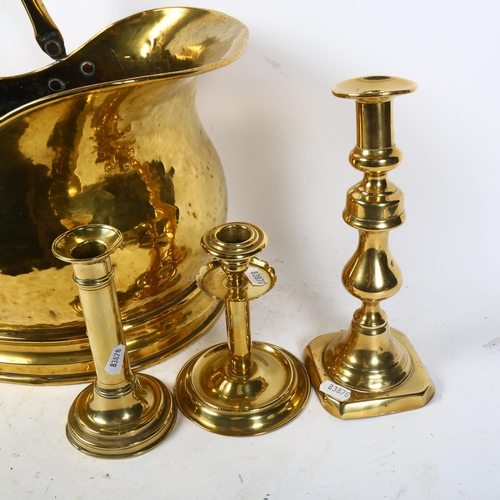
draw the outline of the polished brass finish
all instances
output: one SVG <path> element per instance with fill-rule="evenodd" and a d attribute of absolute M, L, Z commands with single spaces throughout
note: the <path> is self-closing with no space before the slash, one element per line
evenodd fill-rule
<path fill-rule="evenodd" d="M 63 37 L 48 12 L 42 0 L 22 0 L 25 8 L 31 20 L 34 29 L 36 41 L 45 53 L 55 60 L 62 59 L 66 54 Z"/>
<path fill-rule="evenodd" d="M 216 259 L 203 268 L 197 278 L 199 287 L 211 296 L 225 302 L 228 342 L 211 347 L 194 356 L 181 370 L 176 380 L 176 396 L 180 410 L 190 419 L 207 430 L 224 435 L 237 436 L 256 435 L 271 431 L 289 422 L 303 409 L 309 397 L 310 387 L 307 373 L 301 362 L 285 350 L 276 346 L 251 340 L 249 301 L 258 298 L 272 288 L 276 281 L 274 270 L 265 262 L 254 257 L 267 245 L 267 238 L 261 229 L 248 223 L 232 223 L 219 226 L 205 234 L 202 239 L 202 247 Z M 254 285 L 247 276 L 249 272 L 259 275 L 260 282 Z"/>
<path fill-rule="evenodd" d="M 175 400 L 165 385 L 154 377 L 142 374 L 135 375 L 131 369 L 125 345 L 125 340 L 114 282 L 114 272 L 109 256 L 120 247 L 123 241 L 121 233 L 113 227 L 104 225 L 89 225 L 76 228 L 61 235 L 53 242 L 53 253 L 58 258 L 73 265 L 73 278 L 78 288 L 96 371 L 96 381 L 80 393 L 71 407 L 68 415 L 67 438 L 80 451 L 99 458 L 127 458 L 143 454 L 159 444 L 173 428 L 176 418 Z"/>
<path fill-rule="evenodd" d="M 163 359 L 206 331 L 221 313 L 223 304 L 197 289 L 195 276 L 208 259 L 198 240 L 210 228 L 225 221 L 227 208 L 226 183 L 219 156 L 203 129 L 195 109 L 196 76 L 229 64 L 241 55 L 247 43 L 247 30 L 239 21 L 218 12 L 187 8 L 164 8 L 139 13 L 110 26 L 67 57 L 35 72 L 0 79 L 0 190 L 2 205 L 0 220 L 0 381 L 52 384 L 91 380 L 95 374 L 78 295 L 71 278 L 71 267 L 57 260 L 50 251 L 52 241 L 65 231 L 84 224 L 111 224 L 124 234 L 125 248 L 114 256 L 114 264 L 119 271 L 116 284 L 131 363 L 135 367 L 143 367 Z"/>
<path fill-rule="evenodd" d="M 342 82 L 333 89 L 334 96 L 356 100 L 357 128 L 357 143 L 350 155 L 350 163 L 364 174 L 364 179 L 349 190 L 343 217 L 346 223 L 359 230 L 359 244 L 357 250 L 344 269 L 342 277 L 344 286 L 354 296 L 362 301 L 362 306 L 355 313 L 349 330 L 320 336 L 311 342 L 305 350 L 306 365 L 312 382 L 324 407 L 336 417 L 347 419 L 367 417 L 415 409 L 424 406 L 434 395 L 434 387 L 413 347 L 404 334 L 389 327 L 385 313 L 380 307 L 380 301 L 392 296 L 401 288 L 402 274 L 388 247 L 388 231 L 401 225 L 405 219 L 403 192 L 387 179 L 388 172 L 397 167 L 403 156 L 393 140 L 393 99 L 397 95 L 413 92 L 417 87 L 414 82 L 399 78 L 380 76 L 358 78 Z M 326 382 L 334 382 L 340 391 L 346 389 L 346 400 L 319 388 Z"/>

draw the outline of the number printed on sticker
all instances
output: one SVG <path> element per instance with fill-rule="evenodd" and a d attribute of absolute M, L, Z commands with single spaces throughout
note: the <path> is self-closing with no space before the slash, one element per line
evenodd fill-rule
<path fill-rule="evenodd" d="M 123 348 L 116 348 L 114 349 L 111 355 L 109 366 L 116 368 L 117 367 L 120 360 L 122 349 Z"/>
<path fill-rule="evenodd" d="M 320 386 L 320 391 L 326 394 L 331 396 L 340 401 L 344 401 L 350 398 L 352 392 L 348 389 L 329 381 L 324 381 Z"/>
<path fill-rule="evenodd" d="M 105 368 L 106 372 L 112 375 L 116 375 L 120 373 L 123 363 L 125 353 L 125 349 L 126 349 L 124 345 L 120 344 L 112 349 Z"/>
<path fill-rule="evenodd" d="M 267 284 L 267 283 L 266 279 L 262 275 L 259 270 L 254 268 L 250 268 L 245 273 L 250 282 L 254 285 L 259 286 L 263 286 Z"/>

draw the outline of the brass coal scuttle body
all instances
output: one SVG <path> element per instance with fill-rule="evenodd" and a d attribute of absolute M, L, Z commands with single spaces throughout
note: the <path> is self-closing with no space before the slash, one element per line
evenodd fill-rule
<path fill-rule="evenodd" d="M 154 363 L 179 349 L 211 327 L 221 310 L 221 303 L 198 290 L 194 278 L 208 258 L 199 245 L 200 236 L 210 228 L 225 221 L 227 203 L 226 184 L 220 160 L 196 113 L 195 95 L 197 75 L 227 65 L 241 55 L 247 43 L 248 31 L 239 21 L 218 12 L 187 8 L 166 8 L 142 12 L 111 25 L 68 56 L 62 52 L 52 65 L 24 75 L 0 78 L 0 347 L 0 381 L 31 383 L 68 383 L 92 379 L 94 370 L 77 291 L 71 277 L 71 267 L 52 256 L 51 244 L 60 233 L 88 223 L 113 225 L 123 233 L 124 245 L 114 256 L 118 296 L 132 365 L 139 368 Z M 39 37 L 38 42 L 48 53 L 55 48 L 54 39 Z"/>

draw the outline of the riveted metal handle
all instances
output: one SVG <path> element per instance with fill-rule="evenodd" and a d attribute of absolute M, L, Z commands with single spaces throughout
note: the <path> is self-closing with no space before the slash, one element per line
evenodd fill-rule
<path fill-rule="evenodd" d="M 59 60 L 66 56 L 66 52 L 63 38 L 59 30 L 47 10 L 42 0 L 22 0 L 24 6 L 29 16 L 34 29 L 36 41 L 45 53 L 55 60 Z"/>

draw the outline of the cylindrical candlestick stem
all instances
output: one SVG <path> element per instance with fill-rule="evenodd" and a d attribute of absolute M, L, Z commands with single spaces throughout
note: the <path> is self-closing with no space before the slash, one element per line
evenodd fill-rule
<path fill-rule="evenodd" d="M 249 223 L 231 223 L 216 227 L 204 235 L 201 242 L 202 247 L 216 259 L 201 270 L 197 280 L 199 287 L 207 294 L 225 302 L 226 310 L 227 343 L 217 345 L 198 354 L 183 367 L 176 381 L 176 393 L 179 407 L 186 416 L 207 430 L 226 435 L 240 436 L 261 434 L 277 428 L 294 418 L 303 408 L 309 396 L 309 382 L 303 365 L 292 355 L 279 347 L 251 340 L 249 302 L 261 296 L 274 286 L 276 279 L 274 271 L 266 262 L 258 260 L 255 256 L 266 246 L 267 238 L 261 229 Z"/>
<path fill-rule="evenodd" d="M 80 393 L 69 411 L 67 429 L 68 440 L 80 451 L 99 458 L 126 458 L 145 453 L 160 443 L 172 429 L 176 419 L 176 409 L 172 396 L 163 383 L 151 376 L 133 373 L 130 366 L 113 277 L 114 273 L 110 258 L 111 254 L 119 248 L 122 242 L 121 232 L 110 226 L 100 225 L 79 226 L 55 239 L 52 249 L 56 257 L 73 265 L 74 279 L 78 289 L 96 372 L 96 381 Z"/>

